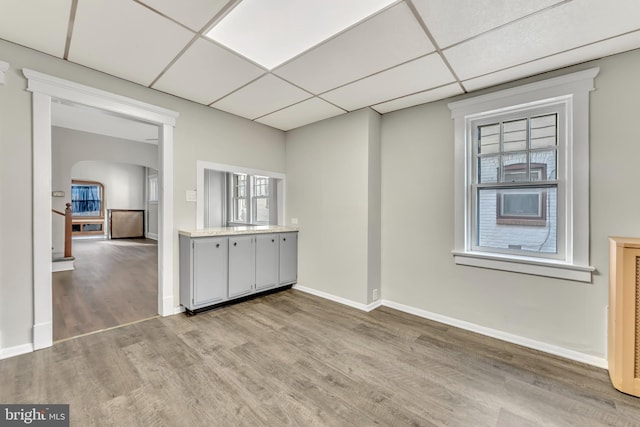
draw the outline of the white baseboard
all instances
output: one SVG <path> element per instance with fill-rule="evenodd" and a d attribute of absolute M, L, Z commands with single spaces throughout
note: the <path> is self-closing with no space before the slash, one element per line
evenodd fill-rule
<path fill-rule="evenodd" d="M 535 340 L 468 322 L 435 313 L 391 301 L 387 300 L 383 300 L 381 305 L 424 318 L 494 338 L 551 354 L 604 369 L 608 369 L 608 363 L 606 359 L 568 349 L 555 345 Z"/>
<path fill-rule="evenodd" d="M 375 309 L 381 305 L 381 300 L 377 301 L 368 305 L 360 303 L 344 298 L 340 297 L 321 291 L 306 287 L 297 284 L 293 286 L 293 290 L 294 289 L 307 293 L 329 300 L 345 305 L 367 312 L 371 311 Z"/>
<path fill-rule="evenodd" d="M 59 261 L 53 262 L 51 263 L 52 267 L 52 272 L 56 272 L 69 271 L 74 270 L 74 261 L 72 260 L 68 260 L 66 261 Z"/>
<path fill-rule="evenodd" d="M 34 324 L 32 331 L 33 331 L 33 349 L 36 350 L 53 346 L 52 338 L 53 334 L 53 326 L 52 321 Z"/>
<path fill-rule="evenodd" d="M 185 312 L 185 310 L 186 310 L 184 306 L 180 305 L 181 306 L 174 307 L 174 313 L 172 314 L 179 314 Z"/>
<path fill-rule="evenodd" d="M 608 361 L 604 358 L 598 357 L 562 347 L 494 329 L 431 312 L 402 304 L 387 300 L 380 300 L 367 305 L 356 302 L 321 291 L 295 284 L 293 288 L 322 298 L 368 312 L 373 310 L 381 306 L 392 308 L 410 314 L 469 331 L 501 340 L 572 360 L 601 368 L 608 369 Z"/>
<path fill-rule="evenodd" d="M 30 344 L 25 344 L 2 349 L 0 349 L 0 360 L 32 352 L 34 351 L 33 345 L 29 343 Z"/>

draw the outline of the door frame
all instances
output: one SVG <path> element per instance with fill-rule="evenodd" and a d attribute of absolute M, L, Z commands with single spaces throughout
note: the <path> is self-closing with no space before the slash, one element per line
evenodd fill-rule
<path fill-rule="evenodd" d="M 26 90 L 32 92 L 33 184 L 33 337 L 33 350 L 50 347 L 53 343 L 52 276 L 52 259 L 51 255 L 52 237 L 51 210 L 52 151 L 51 140 L 51 99 L 61 100 L 97 108 L 112 113 L 159 126 L 158 151 L 159 200 L 158 273 L 158 313 L 163 317 L 180 311 L 175 306 L 173 284 L 174 257 L 173 202 L 173 131 L 179 113 L 133 99 L 55 77 L 29 69 L 22 69 L 28 82 Z"/>

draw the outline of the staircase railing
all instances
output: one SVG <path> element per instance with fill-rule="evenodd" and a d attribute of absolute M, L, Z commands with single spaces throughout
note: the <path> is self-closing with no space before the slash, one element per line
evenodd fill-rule
<path fill-rule="evenodd" d="M 59 211 L 55 209 L 52 209 L 52 212 L 65 217 L 64 252 L 64 257 L 67 258 L 72 257 L 72 214 L 71 203 L 66 203 L 66 208 L 64 212 Z"/>

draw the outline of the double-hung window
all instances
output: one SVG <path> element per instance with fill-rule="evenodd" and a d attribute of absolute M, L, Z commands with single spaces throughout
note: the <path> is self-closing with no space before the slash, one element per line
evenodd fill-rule
<path fill-rule="evenodd" d="M 250 224 L 260 225 L 269 224 L 270 220 L 270 178 L 265 176 L 242 174 L 244 173 L 231 173 L 232 191 L 232 204 L 231 215 L 233 223 Z"/>
<path fill-rule="evenodd" d="M 598 69 L 593 69 L 449 104 L 455 124 L 455 246 L 453 251 L 455 262 L 459 264 L 589 282 L 594 268 L 589 265 L 589 244 L 588 101 Z"/>

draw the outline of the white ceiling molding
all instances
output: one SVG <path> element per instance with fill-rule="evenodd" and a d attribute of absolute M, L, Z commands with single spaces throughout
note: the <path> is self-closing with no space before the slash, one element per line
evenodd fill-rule
<path fill-rule="evenodd" d="M 2 61 L 0 61 L 0 84 L 5 84 L 5 73 L 8 71 L 9 67 L 9 63 Z"/>

